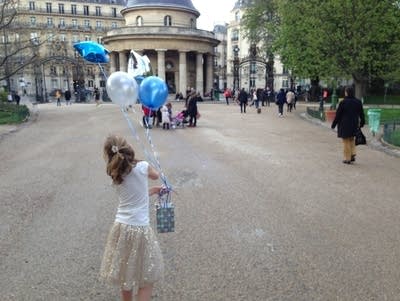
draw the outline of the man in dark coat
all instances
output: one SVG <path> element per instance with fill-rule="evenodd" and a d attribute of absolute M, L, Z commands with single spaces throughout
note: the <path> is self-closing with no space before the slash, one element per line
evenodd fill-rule
<path fill-rule="evenodd" d="M 277 95 L 276 99 L 276 103 L 278 106 L 278 115 L 279 117 L 283 117 L 283 108 L 286 101 L 286 94 L 283 88 L 282 87 Z"/>
<path fill-rule="evenodd" d="M 189 127 L 196 127 L 197 121 L 197 116 L 198 112 L 197 105 L 197 101 L 201 99 L 200 93 L 198 93 L 190 97 L 188 104 L 187 111 L 187 112 L 190 118 L 189 121 Z"/>
<path fill-rule="evenodd" d="M 354 90 L 351 86 L 345 87 L 345 96 L 344 100 L 340 102 L 338 107 L 334 121 L 332 123 L 331 128 L 334 129 L 337 124 L 338 128 L 337 134 L 339 138 L 342 138 L 343 142 L 343 148 L 344 158 L 343 163 L 348 164 L 355 161 L 356 152 L 355 145 L 355 136 L 358 129 L 364 126 L 365 122 L 365 119 L 362 102 L 354 97 Z"/>
<path fill-rule="evenodd" d="M 248 100 L 248 95 L 244 88 L 243 87 L 239 93 L 238 98 L 238 100 L 240 105 L 241 113 L 246 113 L 246 108 Z"/>

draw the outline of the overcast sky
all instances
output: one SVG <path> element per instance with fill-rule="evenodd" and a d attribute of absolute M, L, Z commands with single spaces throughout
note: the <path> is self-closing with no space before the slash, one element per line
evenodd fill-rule
<path fill-rule="evenodd" d="M 230 12 L 233 8 L 236 0 L 191 0 L 196 9 L 200 12 L 200 16 L 197 20 L 197 28 L 212 31 L 214 26 L 218 24 L 222 24 L 229 21 L 228 17 Z"/>

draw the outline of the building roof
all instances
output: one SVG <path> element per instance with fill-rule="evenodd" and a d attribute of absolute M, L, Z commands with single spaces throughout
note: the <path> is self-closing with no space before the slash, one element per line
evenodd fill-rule
<path fill-rule="evenodd" d="M 147 7 L 145 8 L 151 7 L 160 8 L 158 7 L 177 8 L 184 9 L 190 11 L 196 15 L 199 16 L 200 14 L 198 10 L 193 5 L 191 0 L 157 0 L 159 1 L 153 0 L 127 0 L 126 8 L 142 8 Z"/>

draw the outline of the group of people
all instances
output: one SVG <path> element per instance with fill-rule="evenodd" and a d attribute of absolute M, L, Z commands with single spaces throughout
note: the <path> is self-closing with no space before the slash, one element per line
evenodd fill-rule
<path fill-rule="evenodd" d="M 251 101 L 250 106 L 255 106 L 260 114 L 261 111 L 260 108 L 262 106 L 270 106 L 271 102 L 274 102 L 278 107 L 278 116 L 282 117 L 284 105 L 287 104 L 288 108 L 287 111 L 292 113 L 292 109 L 296 109 L 296 105 L 297 97 L 293 90 L 288 90 L 280 89 L 279 93 L 275 96 L 272 90 L 268 87 L 264 89 L 259 88 L 257 89 L 252 89 L 249 93 L 243 88 L 240 90 L 236 99 L 237 103 L 240 105 L 240 109 L 241 113 L 246 113 L 246 108 L 250 99 Z"/>
<path fill-rule="evenodd" d="M 70 90 L 66 90 L 64 93 L 64 96 L 67 107 L 69 105 L 71 105 L 71 94 Z M 61 106 L 61 102 L 62 94 L 61 90 L 56 90 L 55 95 L 55 96 L 57 102 L 57 106 Z"/>
<path fill-rule="evenodd" d="M 188 127 L 197 127 L 197 120 L 200 114 L 199 113 L 197 105 L 198 102 L 203 100 L 199 92 L 192 90 L 185 99 L 185 109 L 174 115 L 172 108 L 172 104 L 169 102 L 164 105 L 157 110 L 152 110 L 143 105 L 142 104 L 143 118 L 143 124 L 145 128 L 160 127 L 162 124 L 162 128 L 168 130 L 173 126 L 177 126 L 182 125 L 188 122 Z"/>

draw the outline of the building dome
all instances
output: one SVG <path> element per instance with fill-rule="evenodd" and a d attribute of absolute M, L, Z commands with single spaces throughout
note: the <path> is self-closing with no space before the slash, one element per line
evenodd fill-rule
<path fill-rule="evenodd" d="M 162 0 L 164 1 L 158 0 L 160 1 L 152 0 L 127 0 L 126 8 L 170 8 L 187 10 L 194 14 L 198 17 L 200 14 L 198 10 L 193 5 L 191 0 Z"/>

